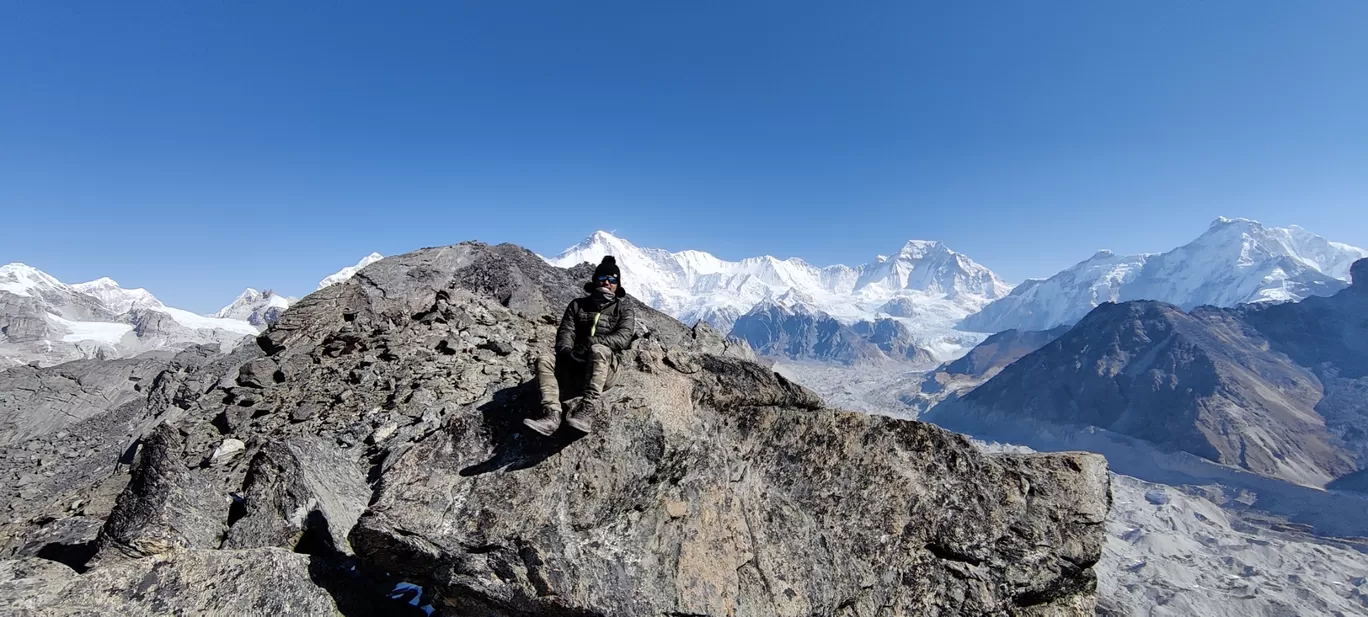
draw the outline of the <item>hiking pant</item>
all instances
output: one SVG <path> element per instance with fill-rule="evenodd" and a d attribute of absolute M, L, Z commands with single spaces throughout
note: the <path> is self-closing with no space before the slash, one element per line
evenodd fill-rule
<path fill-rule="evenodd" d="M 607 346 L 595 344 L 591 347 L 589 356 L 585 362 L 566 361 L 560 364 L 571 366 L 557 366 L 556 356 L 551 354 L 539 356 L 536 361 L 536 373 L 542 399 L 542 407 L 559 409 L 561 401 L 560 378 L 575 382 L 570 386 L 583 384 L 583 398 L 592 400 L 600 398 L 604 390 L 611 386 L 618 367 L 619 357 Z"/>

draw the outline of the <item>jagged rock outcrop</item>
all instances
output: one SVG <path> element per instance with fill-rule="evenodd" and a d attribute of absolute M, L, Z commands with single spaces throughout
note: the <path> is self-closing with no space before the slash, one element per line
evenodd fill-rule
<path fill-rule="evenodd" d="M 170 363 L 171 353 L 148 355 L 133 359 L 101 361 L 97 360 L 81 360 L 46 368 L 24 366 L 0 371 L 0 446 L 21 442 L 35 436 L 56 432 L 69 425 L 102 413 L 127 402 L 144 398 L 144 390 Z"/>
<path fill-rule="evenodd" d="M 163 557 L 128 561 L 80 575 L 62 564 L 35 558 L 0 562 L 0 614 L 21 616 L 86 615 L 116 615 L 132 617 L 157 617 L 165 615 L 249 615 L 314 616 L 367 614 L 382 615 L 422 615 L 415 609 L 405 612 L 404 605 L 384 601 L 383 592 L 362 576 L 332 563 L 278 548 L 250 550 L 188 550 Z"/>
<path fill-rule="evenodd" d="M 224 548 L 289 547 L 302 552 L 329 554 L 352 554 L 346 536 L 367 506 L 371 496 L 371 489 L 360 469 L 330 445 L 315 439 L 304 438 L 285 442 L 270 442 L 264 445 L 249 467 L 242 496 L 243 516 L 236 520 L 223 543 Z"/>
<path fill-rule="evenodd" d="M 58 533 L 57 519 L 104 519 L 98 538 L 70 540 L 88 552 L 63 561 L 85 573 L 49 595 L 28 576 L 0 576 L 15 607 L 79 613 L 77 600 L 128 602 L 134 615 L 176 602 L 194 611 L 226 613 L 244 605 L 279 610 L 280 585 L 324 614 L 341 608 L 354 589 L 391 587 L 400 580 L 421 584 L 442 611 L 454 615 L 868 615 L 892 613 L 1090 615 L 1108 497 L 1105 463 L 1092 455 L 984 456 L 963 439 L 932 426 L 827 409 L 815 395 L 754 363 L 751 351 L 704 326 L 690 327 L 638 305 L 643 334 L 628 352 L 591 435 L 538 438 L 520 430 L 522 416 L 538 407 L 530 361 L 550 348 L 558 315 L 592 270 L 558 270 L 520 247 L 468 244 L 422 250 L 373 263 L 346 282 L 324 288 L 295 304 L 250 347 L 162 371 L 144 397 L 74 424 L 68 431 L 106 430 L 121 447 L 96 450 L 90 462 L 46 478 L 29 503 L 0 504 L 11 513 L 3 538 L 13 546 Z M 0 462 L 18 462 L 49 444 L 44 435 L 0 450 Z M 165 575 L 154 594 L 134 597 L 120 591 L 149 572 Z M 354 572 L 362 581 L 340 589 L 315 572 Z M 42 504 L 80 501 L 100 494 L 107 504 L 96 510 Z M 231 599 L 207 583 L 234 575 Z M 23 570 L 34 561 L 0 561 L 0 572 Z M 347 614 L 384 614 L 388 609 L 362 606 Z"/>

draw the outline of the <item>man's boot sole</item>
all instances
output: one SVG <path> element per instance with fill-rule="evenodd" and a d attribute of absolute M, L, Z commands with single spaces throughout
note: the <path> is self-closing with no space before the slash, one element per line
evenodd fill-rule
<path fill-rule="evenodd" d="M 555 433 L 559 426 L 552 427 L 548 430 L 544 429 L 543 425 L 542 425 L 531 418 L 525 418 L 522 423 L 535 432 L 544 436 L 549 436 Z"/>
<path fill-rule="evenodd" d="M 564 423 L 576 431 L 587 434 L 592 431 L 592 425 L 588 423 L 584 423 L 577 419 L 571 419 L 567 418 Z"/>

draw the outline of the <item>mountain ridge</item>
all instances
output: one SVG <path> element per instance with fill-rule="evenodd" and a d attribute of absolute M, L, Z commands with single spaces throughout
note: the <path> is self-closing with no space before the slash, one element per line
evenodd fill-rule
<path fill-rule="evenodd" d="M 1104 250 L 1048 278 L 1028 280 L 959 324 L 961 329 L 977 332 L 994 332 L 1006 330 L 1045 330 L 1079 321 L 1090 309 L 1108 301 L 1157 300 L 1189 309 L 1204 305 L 1229 307 L 1251 302 L 1279 302 L 1330 295 L 1346 287 L 1352 262 L 1368 256 L 1368 250 L 1325 239 L 1296 226 L 1271 228 L 1251 219 L 1218 217 L 1199 238 L 1166 252 L 1123 255 Z"/>
<path fill-rule="evenodd" d="M 107 359 L 131 357 L 154 350 L 177 350 L 200 344 L 224 345 L 230 348 L 259 333 L 291 305 L 292 300 L 269 290 L 246 289 L 231 303 L 210 316 L 168 306 L 144 288 L 126 289 L 108 276 L 81 283 L 67 284 L 33 266 L 17 262 L 0 266 L 0 369 L 35 362 L 43 366 L 81 359 Z M 374 252 L 356 265 L 347 267 L 319 282 L 322 287 L 344 281 L 380 257 Z"/>
<path fill-rule="evenodd" d="M 1349 268 L 1354 284 L 1330 296 L 1313 296 L 1297 302 L 1244 304 L 1233 308 L 1202 306 L 1187 312 L 1175 305 L 1149 300 L 1101 304 L 1060 337 L 1011 364 L 987 382 L 954 401 L 937 406 L 926 418 L 948 427 L 980 432 L 995 424 L 1025 423 L 1046 426 L 1092 426 L 1154 444 L 1164 450 L 1187 452 L 1212 461 L 1292 483 L 1318 488 L 1368 467 L 1368 418 L 1361 412 L 1368 400 L 1368 335 L 1362 317 L 1368 310 L 1368 259 L 1361 259 Z"/>

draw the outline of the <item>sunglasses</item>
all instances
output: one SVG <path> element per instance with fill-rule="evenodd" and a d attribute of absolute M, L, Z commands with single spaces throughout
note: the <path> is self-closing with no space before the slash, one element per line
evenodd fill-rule
<path fill-rule="evenodd" d="M 618 283 L 619 279 L 617 276 L 612 275 L 598 276 L 596 280 L 600 282 L 606 282 L 615 284 Z"/>

